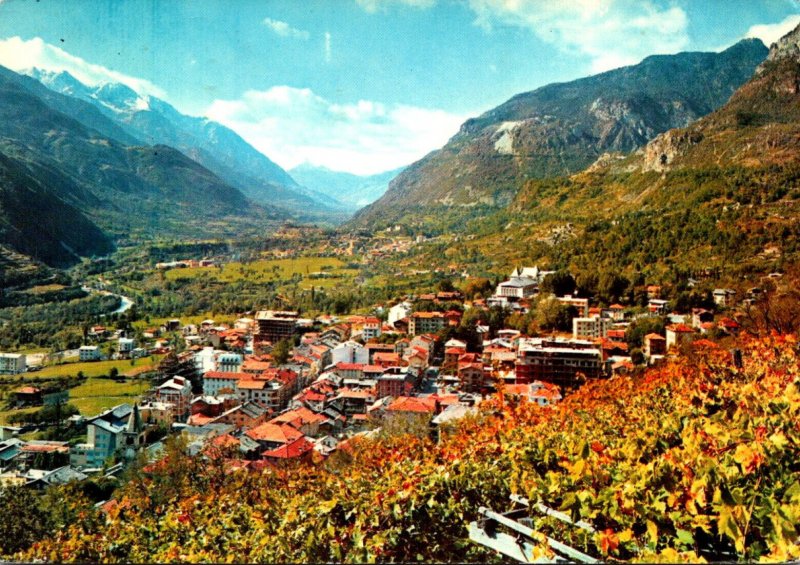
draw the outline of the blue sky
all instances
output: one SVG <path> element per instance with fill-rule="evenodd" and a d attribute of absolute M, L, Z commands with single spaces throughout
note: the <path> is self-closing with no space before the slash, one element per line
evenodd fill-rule
<path fill-rule="evenodd" d="M 361 174 L 373 173 L 407 164 L 443 144 L 465 119 L 487 110 L 516 94 L 551 82 L 569 80 L 639 61 L 648 54 L 696 50 L 720 50 L 749 35 L 770 41 L 800 22 L 800 6 L 792 0 L 473 0 L 39 0 L 0 0 L 0 64 L 19 70 L 32 66 L 69 70 L 85 82 L 122 81 L 144 93 L 163 97 L 185 113 L 208 116 L 229 126 L 287 169 L 304 161 Z"/>

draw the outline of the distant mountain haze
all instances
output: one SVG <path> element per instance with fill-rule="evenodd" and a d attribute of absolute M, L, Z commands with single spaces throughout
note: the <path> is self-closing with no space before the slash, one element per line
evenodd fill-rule
<path fill-rule="evenodd" d="M 324 167 L 317 167 L 307 163 L 294 168 L 289 171 L 293 177 L 301 184 L 315 191 L 336 199 L 354 211 L 373 202 L 382 196 L 388 188 L 389 182 L 405 169 L 400 168 L 373 175 L 361 176 L 349 173 L 330 170 Z"/>

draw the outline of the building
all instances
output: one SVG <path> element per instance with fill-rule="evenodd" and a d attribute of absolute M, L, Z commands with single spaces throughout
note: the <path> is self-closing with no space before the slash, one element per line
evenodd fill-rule
<path fill-rule="evenodd" d="M 565 295 L 557 298 L 560 303 L 565 306 L 572 306 L 577 310 L 580 316 L 585 318 L 589 317 L 589 300 L 586 298 L 580 298 L 569 295 Z"/>
<path fill-rule="evenodd" d="M 118 351 L 121 356 L 130 355 L 133 350 L 135 346 L 135 340 L 131 338 L 120 337 L 118 341 Z"/>
<path fill-rule="evenodd" d="M 182 419 L 188 414 L 192 397 L 192 389 L 190 381 L 183 377 L 175 376 L 159 386 L 156 391 L 156 398 L 158 402 L 165 403 L 171 403 L 174 407 L 175 415 L 178 419 Z"/>
<path fill-rule="evenodd" d="M 562 386 L 574 386 L 578 384 L 578 375 L 582 374 L 587 378 L 598 378 L 603 376 L 603 364 L 602 351 L 593 343 L 589 341 L 556 339 L 530 338 L 520 340 L 515 370 L 518 383 L 528 383 L 538 380 L 552 383 Z"/>
<path fill-rule="evenodd" d="M 476 393 L 481 391 L 484 387 L 484 379 L 485 375 L 483 362 L 459 362 L 457 372 L 460 385 L 460 391 L 465 392 Z"/>
<path fill-rule="evenodd" d="M 354 341 L 347 341 L 338 345 L 331 350 L 331 363 L 337 365 L 340 363 L 353 363 L 365 365 L 369 363 L 369 350 L 363 345 Z"/>
<path fill-rule="evenodd" d="M 499 297 L 519 299 L 527 298 L 536 294 L 538 287 L 538 281 L 532 278 L 519 276 L 512 276 L 511 278 L 499 284 L 496 288 L 495 295 Z"/>
<path fill-rule="evenodd" d="M 216 364 L 217 366 L 216 371 L 223 372 L 235 373 L 241 370 L 243 362 L 243 357 L 240 353 L 226 352 L 222 352 L 217 355 Z"/>
<path fill-rule="evenodd" d="M 680 347 L 692 341 L 694 333 L 693 329 L 683 324 L 676 324 L 666 327 L 666 348 L 668 352 L 673 347 Z"/>
<path fill-rule="evenodd" d="M 420 334 L 431 333 L 435 333 L 442 329 L 446 324 L 446 319 L 443 313 L 439 312 L 416 312 L 409 318 L 409 335 L 415 336 Z"/>
<path fill-rule="evenodd" d="M 648 302 L 648 310 L 651 315 L 662 315 L 666 313 L 668 308 L 668 301 L 663 299 L 651 298 Z"/>
<path fill-rule="evenodd" d="M 644 355 L 648 358 L 659 355 L 665 355 L 667 351 L 666 340 L 663 336 L 653 333 L 646 335 L 643 340 L 644 350 Z"/>
<path fill-rule="evenodd" d="M 73 447 L 70 451 L 70 464 L 75 467 L 102 467 L 108 458 L 116 455 L 121 450 L 125 450 L 126 457 L 132 457 L 136 450 L 144 444 L 144 424 L 137 405 L 122 404 L 110 409 L 87 421 L 87 442 Z"/>
<path fill-rule="evenodd" d="M 26 364 L 26 356 L 22 354 L 6 353 L 0 353 L 0 374 L 18 374 L 26 372 L 27 369 Z"/>
<path fill-rule="evenodd" d="M 98 346 L 88 346 L 84 345 L 79 348 L 79 359 L 81 362 L 88 361 L 96 361 L 100 359 L 100 350 Z"/>
<path fill-rule="evenodd" d="M 381 334 L 381 322 L 378 318 L 374 317 L 368 317 L 364 319 L 362 330 L 362 338 L 365 340 L 373 339 L 379 337 Z"/>
<path fill-rule="evenodd" d="M 612 319 L 599 316 L 584 318 L 573 318 L 573 339 L 595 339 L 607 337 L 608 332 L 612 327 L 614 322 Z"/>
<path fill-rule="evenodd" d="M 407 318 L 411 315 L 412 311 L 412 306 L 410 302 L 405 301 L 393 306 L 389 309 L 388 318 L 387 320 L 388 324 L 393 326 L 398 321 L 402 319 Z"/>
<path fill-rule="evenodd" d="M 227 372 L 209 371 L 203 375 L 203 394 L 209 396 L 217 396 L 221 391 L 226 390 L 232 393 L 236 388 L 237 383 L 241 380 L 246 380 L 254 378 L 252 374 L 240 372 L 239 373 Z"/>
<path fill-rule="evenodd" d="M 255 318 L 256 330 L 254 336 L 256 342 L 263 342 L 276 343 L 281 340 L 291 338 L 294 334 L 299 314 L 295 311 L 258 311 Z"/>
<path fill-rule="evenodd" d="M 736 294 L 736 291 L 729 289 L 714 289 L 713 294 L 713 298 L 716 305 L 721 306 L 727 306 L 731 304 L 735 298 Z"/>

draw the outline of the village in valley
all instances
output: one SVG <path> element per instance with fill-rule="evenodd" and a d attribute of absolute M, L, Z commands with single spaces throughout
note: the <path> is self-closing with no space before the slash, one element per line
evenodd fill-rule
<path fill-rule="evenodd" d="M 229 325 L 206 319 L 194 324 L 175 317 L 139 333 L 139 341 L 124 331 L 97 325 L 87 329 L 85 343 L 75 352 L 81 363 L 102 363 L 105 358 L 134 361 L 149 356 L 160 361 L 140 369 L 138 379 L 147 379 L 141 395 L 97 413 L 58 413 L 68 400 L 70 390 L 22 386 L 9 393 L 9 408 L 50 409 L 50 420 L 2 426 L 0 440 L 0 482 L 37 488 L 100 477 L 121 477 L 129 465 L 158 462 L 168 438 L 181 438 L 191 455 L 222 457 L 230 471 L 319 462 L 347 448 L 353 437 L 380 434 L 387 430 L 418 431 L 436 439 L 450 423 L 475 413 L 480 402 L 501 393 L 512 402 L 524 400 L 547 410 L 589 380 L 632 374 L 680 354 L 692 340 L 738 334 L 736 307 L 750 304 L 759 291 L 758 287 L 741 297 L 732 289 L 714 288 L 709 307 L 675 312 L 659 286 L 647 285 L 647 306 L 601 305 L 558 289 L 560 273 L 521 266 L 483 295 L 468 298 L 447 279 L 433 292 L 406 295 L 373 307 L 368 314 L 301 316 L 298 311 L 261 310 L 244 313 Z M 561 323 L 531 336 L 524 325 L 503 322 L 523 319 L 535 302 L 539 311 L 554 310 Z M 0 375 L 35 375 L 38 367 L 27 367 L 25 353 L 1 353 Z M 213 267 L 213 261 L 175 261 L 156 265 L 159 270 Z M 51 439 L 31 439 L 33 432 L 49 430 Z"/>

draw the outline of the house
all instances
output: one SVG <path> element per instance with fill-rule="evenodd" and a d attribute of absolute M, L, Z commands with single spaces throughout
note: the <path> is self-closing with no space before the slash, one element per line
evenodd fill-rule
<path fill-rule="evenodd" d="M 625 318 L 625 307 L 619 304 L 611 304 L 605 311 L 612 320 L 617 321 L 623 321 Z"/>
<path fill-rule="evenodd" d="M 648 358 L 658 355 L 665 355 L 667 351 L 666 339 L 658 334 L 652 333 L 646 335 L 643 340 L 644 349 L 643 354 Z"/>
<path fill-rule="evenodd" d="M 394 326 L 396 322 L 402 319 L 407 318 L 412 314 L 412 306 L 410 302 L 405 301 L 393 306 L 389 309 L 387 323 Z"/>
<path fill-rule="evenodd" d="M 422 397 L 402 396 L 394 399 L 385 409 L 382 416 L 387 419 L 401 418 L 432 417 L 440 410 L 440 404 L 435 398 L 429 397 Z"/>
<path fill-rule="evenodd" d="M 398 354 L 393 352 L 389 352 L 379 351 L 374 354 L 373 359 L 373 364 L 385 368 L 397 366 L 401 365 L 401 360 Z"/>
<path fill-rule="evenodd" d="M 731 289 L 724 289 L 718 288 L 713 290 L 713 298 L 716 305 L 724 307 L 728 306 L 732 304 L 734 300 L 736 295 L 736 291 Z"/>
<path fill-rule="evenodd" d="M 132 351 L 135 347 L 135 340 L 131 338 L 120 337 L 118 341 L 118 352 L 121 356 L 125 357 L 130 355 Z"/>
<path fill-rule="evenodd" d="M 26 406 L 41 405 L 43 400 L 42 390 L 40 388 L 31 386 L 25 386 L 16 390 L 12 393 L 15 399 L 17 406 Z"/>
<path fill-rule="evenodd" d="M 302 432 L 305 436 L 314 437 L 319 436 L 320 430 L 320 425 L 327 420 L 327 418 L 305 407 L 301 407 L 295 409 L 289 410 L 271 419 L 270 422 L 278 425 L 287 424 Z"/>
<path fill-rule="evenodd" d="M 347 388 L 343 388 L 339 390 L 337 397 L 333 400 L 338 400 L 342 403 L 343 410 L 346 415 L 358 414 L 362 414 L 366 413 L 367 406 L 373 403 L 376 399 L 376 393 L 374 389 L 355 390 Z"/>
<path fill-rule="evenodd" d="M 719 320 L 718 327 L 727 334 L 732 335 L 737 335 L 741 327 L 739 323 L 731 318 L 724 317 Z"/>
<path fill-rule="evenodd" d="M 662 315 L 666 313 L 668 308 L 668 301 L 663 299 L 651 298 L 648 302 L 648 310 L 651 315 Z"/>
<path fill-rule="evenodd" d="M 380 399 L 389 396 L 393 397 L 406 396 L 410 394 L 414 387 L 415 378 L 413 374 L 409 372 L 408 368 L 394 368 L 385 372 L 376 379 L 376 398 Z"/>
<path fill-rule="evenodd" d="M 700 328 L 702 324 L 712 322 L 714 321 L 714 314 L 706 309 L 698 308 L 692 308 L 692 326 L 695 328 Z"/>
<path fill-rule="evenodd" d="M 680 347 L 692 341 L 694 333 L 693 329 L 683 324 L 675 324 L 666 327 L 666 349 L 668 351 L 674 347 Z"/>
<path fill-rule="evenodd" d="M 241 354 L 233 352 L 220 352 L 216 357 L 216 369 L 218 372 L 229 373 L 235 373 L 241 371 L 243 363 L 243 357 Z"/>
<path fill-rule="evenodd" d="M 233 392 L 236 388 L 237 383 L 241 380 L 249 380 L 253 378 L 253 374 L 242 372 L 241 373 L 227 372 L 209 371 L 203 375 L 203 394 L 207 396 L 217 396 L 223 391 Z"/>
<path fill-rule="evenodd" d="M 436 333 L 446 325 L 447 321 L 444 314 L 440 312 L 414 312 L 409 319 L 409 327 L 408 331 L 409 335 L 415 336 L 420 334 L 431 333 Z"/>
<path fill-rule="evenodd" d="M 458 362 L 457 373 L 460 385 L 460 390 L 464 392 L 481 392 L 485 384 L 485 376 L 484 367 L 482 362 L 467 362 Z"/>
<path fill-rule="evenodd" d="M 284 446 L 304 437 L 303 433 L 288 424 L 277 424 L 266 422 L 246 431 L 244 435 L 257 442 L 263 452 Z"/>
<path fill-rule="evenodd" d="M 445 350 L 444 362 L 442 368 L 445 369 L 455 370 L 457 367 L 458 360 L 460 356 L 466 353 L 466 347 L 447 347 Z"/>
<path fill-rule="evenodd" d="M 74 467 L 101 467 L 108 458 L 114 456 L 120 451 L 128 458 L 132 458 L 138 448 L 144 445 L 144 437 L 145 427 L 137 405 L 121 404 L 104 412 L 97 416 L 87 421 L 87 443 L 74 445 L 70 451 L 70 464 Z"/>
<path fill-rule="evenodd" d="M 185 419 L 189 411 L 189 407 L 192 397 L 192 389 L 190 381 L 184 377 L 176 376 L 161 384 L 156 390 L 156 399 L 160 402 L 173 404 L 175 408 L 175 414 L 178 419 Z"/>
<path fill-rule="evenodd" d="M 362 338 L 365 340 L 373 339 L 379 337 L 381 334 L 381 322 L 378 318 L 374 317 L 368 317 L 364 319 L 362 329 Z"/>
<path fill-rule="evenodd" d="M 24 354 L 6 353 L 0 353 L 0 374 L 12 375 L 24 373 L 27 369 L 26 364 L 26 357 Z"/>
<path fill-rule="evenodd" d="M 530 383 L 506 385 L 503 390 L 505 395 L 513 396 L 524 398 L 529 402 L 535 403 L 541 406 L 547 406 L 555 404 L 563 398 L 557 386 L 540 381 L 535 381 Z"/>
<path fill-rule="evenodd" d="M 176 421 L 176 408 L 174 404 L 167 402 L 152 401 L 142 405 L 139 409 L 144 421 L 150 423 L 168 428 Z"/>
<path fill-rule="evenodd" d="M 310 461 L 312 455 L 314 451 L 315 444 L 303 436 L 295 440 L 274 448 L 267 450 L 262 453 L 262 458 L 266 461 L 274 465 L 280 465 L 292 461 Z"/>
<path fill-rule="evenodd" d="M 369 363 L 369 350 L 363 345 L 354 341 L 346 341 L 338 345 L 331 350 L 331 363 L 335 365 L 341 363 L 355 363 L 365 365 Z"/>
<path fill-rule="evenodd" d="M 364 364 L 356 363 L 348 363 L 340 362 L 335 365 L 334 369 L 334 373 L 342 379 L 361 379 L 363 375 Z"/>
<path fill-rule="evenodd" d="M 589 300 L 586 298 L 580 298 L 569 295 L 565 295 L 560 297 L 556 297 L 561 304 L 565 306 L 571 306 L 575 308 L 580 316 L 585 318 L 590 316 L 589 305 Z"/>
<path fill-rule="evenodd" d="M 21 448 L 25 442 L 18 438 L 8 438 L 0 442 L 0 471 L 4 471 L 14 466 L 15 466 L 15 461 L 21 453 Z"/>
<path fill-rule="evenodd" d="M 84 345 L 79 348 L 79 359 L 81 362 L 96 361 L 100 359 L 101 355 L 100 350 L 98 346 L 92 346 Z"/>
<path fill-rule="evenodd" d="M 214 419 L 212 423 L 222 423 L 231 425 L 238 430 L 244 428 L 254 428 L 265 422 L 267 417 L 271 413 L 270 410 L 254 402 L 245 402 L 245 403 L 234 407 L 224 412 Z"/>
<path fill-rule="evenodd" d="M 586 318 L 581 317 L 577 318 L 573 318 L 573 339 L 590 339 L 605 338 L 614 323 L 612 319 L 598 316 Z"/>

